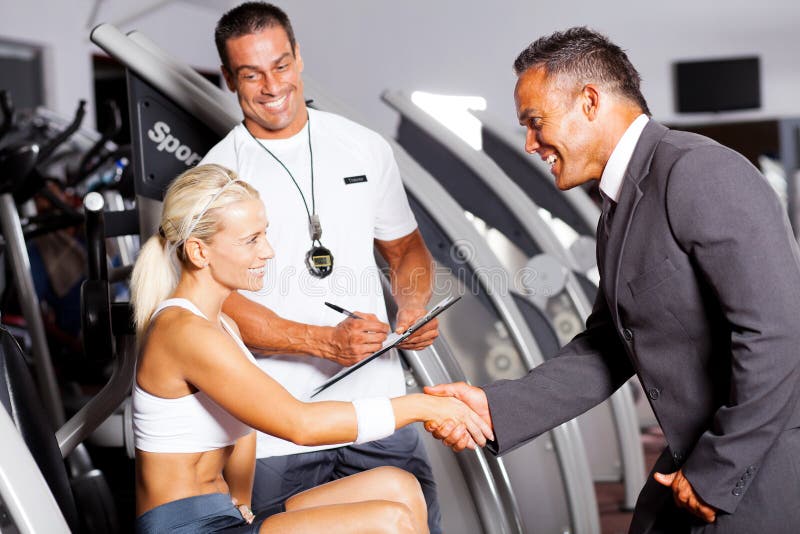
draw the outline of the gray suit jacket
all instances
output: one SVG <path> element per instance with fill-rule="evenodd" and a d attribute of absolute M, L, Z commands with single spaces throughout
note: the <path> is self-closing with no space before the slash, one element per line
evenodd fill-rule
<path fill-rule="evenodd" d="M 739 505 L 758 480 L 765 492 L 785 489 L 785 484 L 800 498 L 798 432 L 790 445 L 776 445 L 787 430 L 800 427 L 800 255 L 782 206 L 764 178 L 740 155 L 702 136 L 667 129 L 651 120 L 644 130 L 628 167 L 607 241 L 601 227 L 598 231 L 598 263 L 601 275 L 600 290 L 586 329 L 551 359 L 519 380 L 496 382 L 485 387 L 495 430 L 494 451 L 500 455 L 602 402 L 636 372 L 669 444 L 656 469 L 669 473 L 681 467 L 698 494 L 731 522 Z M 655 525 L 676 512 L 669 491 L 650 479 L 639 498 L 631 532 L 658 531 Z M 794 449 L 795 459 L 771 458 L 770 465 L 788 461 L 782 481 L 779 468 L 767 475 L 760 468 L 778 451 L 788 454 Z M 746 514 L 751 519 L 769 511 L 756 504 Z"/>

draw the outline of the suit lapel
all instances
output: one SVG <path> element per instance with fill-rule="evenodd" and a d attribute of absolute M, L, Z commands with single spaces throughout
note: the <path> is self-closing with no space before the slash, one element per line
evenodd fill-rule
<path fill-rule="evenodd" d="M 603 267 L 602 276 L 602 282 L 614 320 L 618 324 L 618 311 L 617 307 L 619 275 L 624 247 L 628 234 L 631 222 L 637 206 L 643 195 L 642 185 L 649 173 L 652 159 L 657 145 L 667 132 L 667 128 L 651 120 L 645 127 L 634 151 L 624 177 L 619 199 L 615 210 L 607 242 L 599 252 L 605 257 L 600 258 Z"/>

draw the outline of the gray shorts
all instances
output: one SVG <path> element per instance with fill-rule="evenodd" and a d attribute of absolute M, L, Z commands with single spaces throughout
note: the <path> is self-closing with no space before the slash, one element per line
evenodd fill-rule
<path fill-rule="evenodd" d="M 319 485 L 380 466 L 394 466 L 405 470 L 415 475 L 421 486 L 428 508 L 428 521 L 431 534 L 441 534 L 441 517 L 436 490 L 436 486 L 423 444 L 415 427 L 407 426 L 384 439 L 363 444 L 285 456 L 257 459 L 252 504 L 252 508 L 256 512 L 284 503 L 290 496 Z"/>
<path fill-rule="evenodd" d="M 282 505 L 277 505 L 259 515 L 252 524 L 246 524 L 239 511 L 232 505 L 230 494 L 211 493 L 180 499 L 155 507 L 135 519 L 135 534 L 196 534 L 213 533 L 240 534 L 255 534 L 259 532 L 261 524 L 271 514 L 283 512 Z"/>

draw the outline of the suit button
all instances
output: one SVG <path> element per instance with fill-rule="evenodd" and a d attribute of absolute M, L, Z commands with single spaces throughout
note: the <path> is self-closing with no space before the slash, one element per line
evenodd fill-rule
<path fill-rule="evenodd" d="M 622 331 L 624 339 L 629 342 L 633 339 L 633 334 L 631 330 L 625 327 Z"/>
<path fill-rule="evenodd" d="M 684 457 L 683 453 L 679 451 L 675 451 L 672 455 L 675 462 L 679 464 L 683 461 Z"/>
<path fill-rule="evenodd" d="M 741 496 L 743 492 L 742 489 L 743 488 L 737 487 L 732 490 L 732 494 L 736 496 Z"/>
<path fill-rule="evenodd" d="M 659 399 L 660 395 L 660 393 L 659 389 L 655 388 L 652 388 L 648 389 L 647 393 L 650 399 L 654 401 Z"/>

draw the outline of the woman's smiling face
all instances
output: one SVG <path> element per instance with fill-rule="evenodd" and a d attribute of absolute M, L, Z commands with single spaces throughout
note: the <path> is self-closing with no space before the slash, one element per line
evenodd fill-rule
<path fill-rule="evenodd" d="M 263 203 L 260 199 L 249 199 L 230 204 L 221 209 L 218 221 L 219 227 L 211 242 L 206 244 L 208 251 L 208 266 L 213 277 L 221 284 L 233 290 L 241 289 L 257 291 L 263 287 L 266 261 L 274 256 L 274 252 L 266 237 L 266 231 L 268 224 Z"/>

